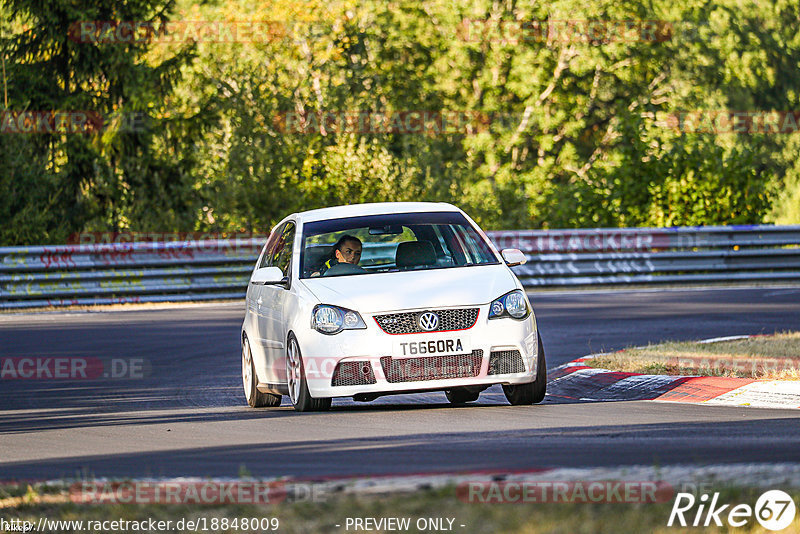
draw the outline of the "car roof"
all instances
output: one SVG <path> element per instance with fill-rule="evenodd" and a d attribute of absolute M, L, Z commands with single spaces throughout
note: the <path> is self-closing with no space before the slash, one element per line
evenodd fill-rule
<path fill-rule="evenodd" d="M 460 212 L 460 208 L 448 203 L 420 202 L 386 202 L 384 203 L 372 203 L 356 204 L 332 207 L 311 210 L 294 214 L 290 217 L 303 222 L 307 222 L 361 216 L 395 213 L 434 212 Z"/>

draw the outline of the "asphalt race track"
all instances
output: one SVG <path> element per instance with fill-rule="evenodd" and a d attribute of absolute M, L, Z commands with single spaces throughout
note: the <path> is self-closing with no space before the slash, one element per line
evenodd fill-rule
<path fill-rule="evenodd" d="M 549 397 L 542 406 L 509 407 L 497 386 L 483 393 L 478 403 L 467 407 L 451 408 L 442 393 L 384 397 L 370 404 L 336 399 L 330 413 L 300 414 L 285 404 L 279 409 L 249 409 L 244 402 L 240 378 L 239 329 L 243 315 L 243 302 L 179 308 L 92 313 L 50 313 L 34 315 L 0 315 L 0 356 L 140 358 L 149 363 L 150 375 L 142 379 L 49 380 L 0 380 L 0 479 L 33 479 L 84 476 L 236 476 L 245 471 L 257 476 L 287 475 L 305 477 L 464 471 L 480 469 L 518 470 L 562 466 L 649 465 L 800 461 L 800 411 L 702 406 L 651 402 L 563 403 Z M 749 288 L 730 289 L 561 293 L 531 293 L 551 368 L 591 352 L 671 339 L 697 339 L 736 334 L 753 334 L 800 328 L 800 288 Z"/>

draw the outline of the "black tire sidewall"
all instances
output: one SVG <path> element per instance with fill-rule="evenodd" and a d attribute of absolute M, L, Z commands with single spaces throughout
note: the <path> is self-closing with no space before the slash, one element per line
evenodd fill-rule
<path fill-rule="evenodd" d="M 249 341 L 247 339 L 247 344 L 249 353 L 250 369 L 250 382 L 248 386 L 250 390 L 250 399 L 246 398 L 248 405 L 253 408 L 264 407 L 273 407 L 280 406 L 281 400 L 281 395 L 260 392 L 257 387 L 257 377 Z"/>
<path fill-rule="evenodd" d="M 504 385 L 503 390 L 506 397 L 510 404 L 515 405 L 529 405 L 541 402 L 544 398 L 546 394 L 547 379 L 546 366 L 546 358 L 543 346 L 541 335 L 537 335 L 538 339 L 537 370 L 535 381 L 526 384 L 512 385 Z"/>

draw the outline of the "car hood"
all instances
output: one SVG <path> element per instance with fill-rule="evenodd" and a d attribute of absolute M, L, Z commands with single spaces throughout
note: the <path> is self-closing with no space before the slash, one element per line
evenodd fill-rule
<path fill-rule="evenodd" d="M 336 305 L 355 310 L 361 313 L 370 313 L 411 309 L 482 305 L 487 304 L 501 295 L 518 287 L 514 276 L 505 265 L 486 265 L 434 270 L 382 273 L 324 278 L 312 278 L 301 280 L 321 303 Z"/>

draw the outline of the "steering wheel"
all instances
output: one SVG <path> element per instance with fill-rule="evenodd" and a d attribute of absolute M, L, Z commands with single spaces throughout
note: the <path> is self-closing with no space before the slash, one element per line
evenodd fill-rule
<path fill-rule="evenodd" d="M 367 270 L 359 266 L 344 262 L 341 262 L 334 265 L 323 273 L 322 276 L 337 276 L 351 274 L 359 274 L 368 272 Z"/>

